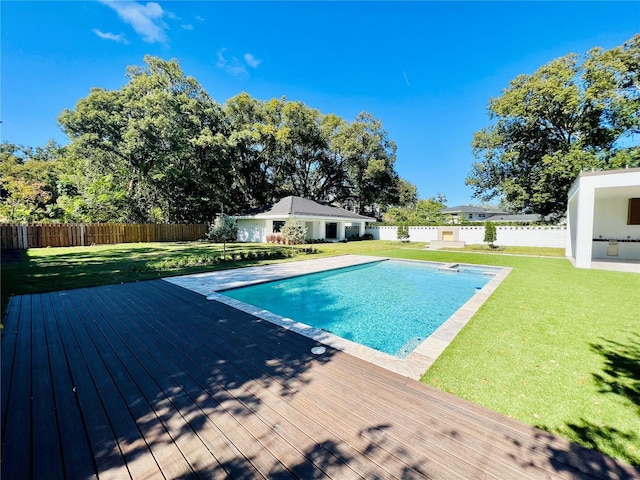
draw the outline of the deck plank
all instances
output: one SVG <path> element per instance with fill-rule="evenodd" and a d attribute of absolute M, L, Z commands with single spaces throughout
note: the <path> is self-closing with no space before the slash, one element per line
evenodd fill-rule
<path fill-rule="evenodd" d="M 32 295 L 24 295 L 22 299 L 17 321 L 14 328 L 17 332 L 15 339 L 16 345 L 13 363 L 11 386 L 8 396 L 5 427 L 3 432 L 4 440 L 2 447 L 2 478 L 32 478 L 31 417 L 31 315 Z M 5 339 L 3 334 L 3 344 Z"/>
<path fill-rule="evenodd" d="M 33 475 L 37 478 L 64 478 L 64 472 L 60 441 L 58 433 L 58 419 L 55 413 L 56 409 L 52 380 L 51 363 L 49 355 L 49 345 L 44 324 L 52 319 L 43 313 L 43 295 L 34 297 L 32 304 L 32 384 L 31 389 L 32 411 L 32 447 Z"/>
<path fill-rule="evenodd" d="M 4 444 L 4 435 L 6 431 L 7 412 L 7 408 L 13 375 L 13 370 L 15 363 L 14 357 L 16 348 L 18 331 L 18 324 L 20 316 L 22 296 L 12 296 L 9 301 L 3 324 L 1 348 L 0 377 L 0 395 L 1 399 L 0 408 L 0 420 L 1 444 Z"/>
<path fill-rule="evenodd" d="M 52 295 L 62 341 L 64 346 L 73 383 L 72 391 L 76 397 L 76 401 L 81 412 L 91 450 L 94 456 L 94 461 L 100 477 L 108 479 L 130 478 L 126 462 L 118 443 L 118 440 L 107 411 L 101 397 L 109 392 L 99 390 L 91 375 L 85 356 L 74 330 L 73 325 L 81 322 L 73 306 L 69 301 L 67 292 L 59 292 L 56 296 Z M 63 443 L 72 442 L 82 442 L 81 438 L 75 436 L 63 439 Z"/>
<path fill-rule="evenodd" d="M 51 298 L 57 294 L 43 295 L 43 309 L 48 312 L 47 319 L 44 323 L 49 351 L 49 355 L 57 418 L 61 441 L 62 459 L 66 478 L 90 478 L 97 473 L 84 422 L 74 390 L 74 384 L 64 343 L 60 334 L 59 317 L 59 303 Z"/>
<path fill-rule="evenodd" d="M 245 387 L 252 379 L 262 377 L 264 373 L 252 368 L 251 362 L 244 367 L 251 367 L 243 371 L 236 363 L 242 363 L 244 357 L 235 355 L 228 347 L 227 342 L 219 343 L 213 351 L 210 346 L 217 342 L 216 337 L 208 338 L 204 344 L 200 343 L 201 333 L 193 334 L 193 329 L 189 331 L 181 331 L 175 334 L 173 345 L 176 351 L 183 351 L 196 346 L 199 351 L 207 351 L 207 355 L 202 357 L 202 361 L 198 367 L 206 372 L 214 373 L 220 377 L 229 377 L 247 393 L 241 395 L 248 394 L 256 398 L 259 394 L 260 388 L 253 391 Z M 305 431 L 309 432 L 309 427 L 314 421 L 323 420 L 316 418 L 310 421 L 307 413 L 308 409 L 298 412 L 292 409 L 287 409 L 287 416 L 277 413 L 277 408 L 282 402 L 282 397 L 276 394 L 271 397 L 272 402 L 266 402 L 264 397 L 258 399 L 262 407 L 259 414 L 263 421 L 269 425 L 278 425 L 279 434 L 286 436 L 290 443 L 300 449 L 301 447 L 321 444 L 325 451 L 322 456 L 323 461 L 317 468 L 334 468 L 340 464 L 344 464 L 345 453 L 331 450 L 331 442 L 326 442 L 326 436 L 320 440 L 312 438 L 295 425 L 293 421 L 298 421 L 305 425 Z M 217 364 L 224 361 L 225 366 L 224 372 L 219 369 Z M 348 478 L 349 472 L 344 469 L 341 473 L 342 478 Z M 163 324 L 171 324 L 170 319 L 163 319 Z M 179 325 L 175 325 L 171 330 L 175 332 L 179 329 Z M 157 312 L 158 317 L 162 317 L 162 312 Z M 297 465 L 295 469 L 300 470 L 301 465 Z M 152 304 L 145 307 L 152 308 Z M 304 350 L 309 351 L 305 346 Z M 221 351 L 224 356 L 220 356 Z"/>
<path fill-rule="evenodd" d="M 84 325 L 92 339 L 96 349 L 103 358 L 110 357 L 112 361 L 105 363 L 105 368 L 109 373 L 128 408 L 131 416 L 135 421 L 158 465 L 163 474 L 168 478 L 197 478 L 171 436 L 158 417 L 158 413 L 145 399 L 138 383 L 144 380 L 145 376 L 137 376 L 130 371 L 136 366 L 136 361 L 128 348 L 122 343 L 105 336 L 105 330 L 114 327 L 109 320 L 112 312 L 102 309 L 103 305 L 91 301 L 82 289 L 70 292 L 70 299 L 78 306 L 84 308 L 86 321 Z"/>
<path fill-rule="evenodd" d="M 115 358 L 113 352 L 109 351 L 102 352 L 98 350 L 87 326 L 93 319 L 90 311 L 85 310 L 82 303 L 78 301 L 77 296 L 83 294 L 85 289 L 71 291 L 63 298 L 70 310 L 74 309 L 76 322 L 71 324 L 82 351 L 88 369 L 96 388 L 100 394 L 100 400 L 117 438 L 119 448 L 123 455 L 130 475 L 133 479 L 146 478 L 158 471 L 157 461 L 140 431 L 118 387 L 117 378 L 113 378 L 107 367 Z M 81 406 L 85 411 L 96 406 L 91 404 Z"/>
<path fill-rule="evenodd" d="M 272 476 L 273 463 L 282 463 L 282 468 L 277 475 L 287 475 L 288 466 L 300 465 L 295 446 L 273 433 L 271 426 L 262 422 L 259 416 L 253 415 L 250 406 L 246 405 L 241 398 L 229 391 L 230 386 L 214 381 L 209 373 L 200 369 L 201 358 L 196 350 L 187 345 L 185 349 L 171 349 L 168 353 L 174 352 L 173 358 L 167 361 L 168 354 L 165 358 L 164 364 L 173 366 L 175 372 L 189 372 L 189 375 L 183 375 L 181 379 L 182 387 L 191 397 L 205 392 L 209 394 L 208 398 L 200 398 L 199 403 L 207 402 L 211 409 L 209 416 L 213 415 L 217 422 L 237 422 L 237 428 L 234 424 L 231 432 L 245 430 L 245 433 L 234 439 L 234 442 L 245 442 L 244 449 L 250 452 L 251 461 L 265 475 Z M 153 325 L 148 325 L 148 329 L 139 329 L 133 336 L 145 335 L 145 331 L 153 330 Z M 156 345 L 158 349 L 166 348 L 164 341 Z M 277 456 L 268 456 L 269 452 L 273 454 L 274 450 L 278 452 Z M 192 358 L 189 353 L 198 354 L 198 358 Z M 234 417 L 242 415 L 240 421 Z M 133 327 L 133 322 L 129 322 L 129 326 Z M 154 314 L 161 315 L 161 311 Z"/>
<path fill-rule="evenodd" d="M 309 352 L 317 342 L 167 282 L 151 281 L 12 298 L 2 341 L 3 435 L 1 474 L 3 478 L 38 478 L 47 464 L 67 478 L 133 478 L 352 478 L 632 478 L 640 476 L 640 470 L 508 418 L 330 348 L 320 357 Z M 35 452 L 51 446 L 46 455 L 35 459 Z"/>

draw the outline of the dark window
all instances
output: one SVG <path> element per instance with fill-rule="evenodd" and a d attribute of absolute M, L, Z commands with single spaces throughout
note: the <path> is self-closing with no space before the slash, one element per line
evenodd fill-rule
<path fill-rule="evenodd" d="M 640 225 L 640 198 L 630 198 L 628 208 L 628 216 L 627 225 Z"/>
<path fill-rule="evenodd" d="M 273 221 L 273 232 L 275 233 L 279 233 L 284 225 L 285 225 L 285 221 Z"/>
<path fill-rule="evenodd" d="M 326 232 L 325 237 L 328 239 L 336 239 L 337 237 L 337 223 L 326 223 Z"/>

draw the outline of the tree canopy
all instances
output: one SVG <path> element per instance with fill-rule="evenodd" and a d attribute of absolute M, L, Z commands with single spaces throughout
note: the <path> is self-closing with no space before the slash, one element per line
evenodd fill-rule
<path fill-rule="evenodd" d="M 219 105 L 195 79 L 184 74 L 177 61 L 145 56 L 144 65 L 127 68 L 127 84 L 116 90 L 94 88 L 71 109 L 64 110 L 57 120 L 70 139 L 70 144 L 60 150 L 49 166 L 55 170 L 55 178 L 46 186 L 25 174 L 38 166 L 28 155 L 17 154 L 21 147 L 3 145 L 2 218 L 13 221 L 17 219 L 67 221 L 196 222 L 212 221 L 222 204 L 227 212 L 238 213 L 293 195 L 332 202 L 363 214 L 379 215 L 411 193 L 395 171 L 396 148 L 379 120 L 364 111 L 350 122 L 332 114 L 325 114 L 302 103 L 283 98 L 260 101 L 243 92 Z"/>
<path fill-rule="evenodd" d="M 480 160 L 474 163 L 466 182 L 474 191 L 474 195 L 486 201 L 499 196 L 515 211 L 558 216 L 564 214 L 569 187 L 583 169 L 607 169 L 640 166 L 640 148 L 632 135 L 640 132 L 640 34 L 620 46 L 609 50 L 594 48 L 582 57 L 573 53 L 554 60 L 529 75 L 521 75 L 512 80 L 501 96 L 490 100 L 488 108 L 493 124 L 476 133 L 472 143 L 474 155 Z"/>

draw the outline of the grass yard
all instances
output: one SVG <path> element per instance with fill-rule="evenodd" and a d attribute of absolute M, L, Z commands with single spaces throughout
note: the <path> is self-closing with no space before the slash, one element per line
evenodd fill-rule
<path fill-rule="evenodd" d="M 425 375 L 423 381 L 461 397 L 640 466 L 640 304 L 638 300 L 640 276 L 636 274 L 576 269 L 565 259 L 507 255 L 525 253 L 511 248 L 493 253 L 427 251 L 420 248 L 424 244 L 372 241 L 313 245 L 319 253 L 291 258 L 265 257 L 257 253 L 289 251 L 288 247 L 247 244 L 227 245 L 228 252 L 237 258 L 231 262 L 219 262 L 222 245 L 202 243 L 170 244 L 129 244 L 85 247 L 32 249 L 9 261 L 3 258 L 2 271 L 3 310 L 10 295 L 141 280 L 195 272 L 350 253 L 383 255 L 401 258 L 484 264 L 513 267 L 513 271 Z M 558 254 L 547 249 L 528 250 L 531 255 Z"/>

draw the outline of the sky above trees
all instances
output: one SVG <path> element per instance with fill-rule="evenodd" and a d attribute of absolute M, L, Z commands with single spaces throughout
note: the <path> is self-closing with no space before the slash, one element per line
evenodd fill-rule
<path fill-rule="evenodd" d="M 186 74 L 195 77 L 211 97 L 222 103 L 243 91 L 260 100 L 283 97 L 350 120 L 363 110 L 379 119 L 398 148 L 396 168 L 400 176 L 416 184 L 421 199 L 444 193 L 450 205 L 478 202 L 464 183 L 474 161 L 471 144 L 475 132 L 491 124 L 486 110 L 490 97 L 497 97 L 518 74 L 531 74 L 548 61 L 571 52 L 582 54 L 597 45 L 607 49 L 621 44 L 639 31 L 640 2 L 410 2 L 404 3 L 368 2 L 157 2 L 2 2 L 2 108 L 1 141 L 43 147 L 50 137 L 65 145 L 68 141 L 56 121 L 62 109 L 71 109 L 95 87 L 118 89 L 128 82 L 124 75 L 127 65 L 142 65 L 145 53 L 167 59 L 176 58 Z"/>

